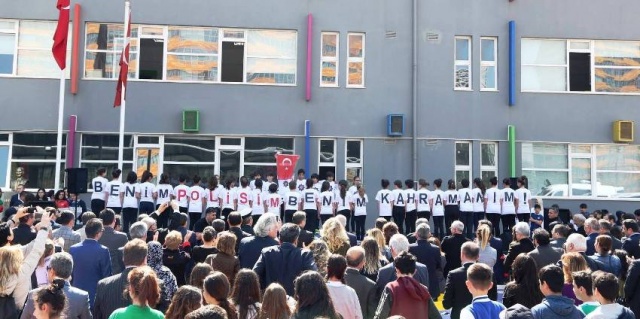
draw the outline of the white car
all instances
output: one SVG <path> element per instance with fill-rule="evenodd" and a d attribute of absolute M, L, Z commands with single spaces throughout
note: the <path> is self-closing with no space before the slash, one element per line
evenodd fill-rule
<path fill-rule="evenodd" d="M 569 188 L 568 184 L 553 184 L 543 187 L 542 190 L 536 195 L 540 196 L 557 197 L 569 197 Z M 597 184 L 597 197 L 615 197 L 616 195 L 624 190 L 624 187 L 618 187 L 607 185 Z M 592 196 L 592 185 L 585 183 L 575 183 L 571 185 L 572 187 L 572 196 Z"/>

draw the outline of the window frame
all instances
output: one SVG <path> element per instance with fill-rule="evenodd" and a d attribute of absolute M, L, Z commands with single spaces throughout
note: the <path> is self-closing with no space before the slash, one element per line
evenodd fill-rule
<path fill-rule="evenodd" d="M 11 175 L 12 153 L 13 137 L 13 133 L 7 133 L 8 137 L 8 141 L 0 141 L 0 147 L 7 147 L 8 149 L 6 163 L 7 163 L 5 181 L 0 180 L 0 190 L 8 189 L 9 191 L 13 191 L 11 188 Z"/>
<path fill-rule="evenodd" d="M 460 181 L 457 180 L 457 172 L 468 172 L 470 182 L 473 178 L 473 143 L 470 141 L 455 141 L 454 150 L 454 174 L 453 178 L 457 186 Z M 467 165 L 458 165 L 457 160 L 457 144 L 464 144 L 468 145 L 469 151 L 468 162 L 470 163 Z"/>
<path fill-rule="evenodd" d="M 118 135 L 116 134 L 106 134 L 91 132 L 81 132 L 79 142 L 80 142 L 78 152 L 78 167 L 84 168 L 83 164 L 113 164 L 118 165 L 118 160 L 89 160 L 83 159 L 83 143 L 85 136 L 90 135 Z M 132 171 L 135 171 L 136 144 L 137 140 L 136 136 L 132 134 L 124 134 L 126 135 L 130 135 L 133 140 L 132 154 L 132 158 L 127 159 L 123 157 L 123 165 L 131 165 Z M 88 172 L 89 176 L 89 182 L 91 181 L 92 177 L 96 172 Z M 93 189 L 91 187 L 87 187 L 87 192 L 93 193 Z M 123 174 L 126 174 L 122 166 L 117 168 L 121 169 Z M 106 177 L 109 181 L 112 176 L 108 175 Z M 160 167 L 160 173 L 162 173 L 162 167 Z M 107 174 L 111 174 L 108 171 Z M 123 154 L 124 157 L 124 151 Z"/>
<path fill-rule="evenodd" d="M 499 91 L 498 86 L 498 41 L 498 37 L 484 36 L 480 38 L 480 70 L 479 75 L 480 91 L 491 92 L 495 92 Z M 493 67 L 494 71 L 495 87 L 491 88 L 487 88 L 483 87 L 482 76 L 482 67 Z M 482 58 L 483 40 L 489 40 L 493 42 L 493 57 L 494 57 L 493 61 L 484 61 Z"/>
<path fill-rule="evenodd" d="M 498 142 L 492 142 L 486 141 L 480 143 L 480 176 L 479 176 L 482 180 L 482 173 L 485 172 L 494 172 L 495 176 L 499 178 L 499 167 L 498 163 L 499 157 L 499 146 Z M 482 149 L 484 145 L 493 145 L 495 149 L 494 156 L 494 164 L 496 165 L 486 165 L 482 162 L 483 158 L 482 154 Z"/>
<path fill-rule="evenodd" d="M 213 27 L 189 26 L 167 26 L 166 36 L 165 51 L 164 81 L 170 82 L 191 83 L 224 83 L 220 81 L 220 77 L 221 71 L 220 66 L 221 46 L 220 48 L 221 40 L 220 42 L 221 34 L 221 28 Z M 216 29 L 218 33 L 217 38 L 217 42 L 218 48 L 216 54 L 208 53 L 185 53 L 169 52 L 168 48 L 170 39 L 169 33 L 171 28 L 184 28 L 207 29 L 207 28 Z M 182 56 L 197 57 L 216 57 L 217 66 L 217 72 L 215 80 L 211 81 L 199 80 L 167 80 L 168 76 L 168 69 L 167 65 L 169 56 L 174 56 L 178 57 Z"/>
<path fill-rule="evenodd" d="M 360 139 L 346 139 L 345 142 L 345 165 L 344 174 L 345 180 L 349 181 L 347 172 L 349 168 L 359 169 L 360 174 L 356 175 L 362 179 L 364 171 L 363 172 L 364 164 L 364 149 L 363 151 L 364 144 L 364 140 Z M 360 156 L 359 154 L 360 162 L 358 163 L 348 163 L 348 143 L 350 142 L 360 142 Z"/>
<path fill-rule="evenodd" d="M 453 82 L 453 86 L 454 90 L 461 91 L 473 91 L 473 80 L 472 63 L 473 59 L 472 55 L 473 51 L 472 46 L 472 36 L 455 36 L 454 39 L 454 68 L 453 73 L 454 77 Z M 457 66 L 466 66 L 468 69 L 468 87 L 459 87 L 456 85 L 457 73 Z M 466 40 L 468 43 L 468 60 L 458 60 L 457 57 L 457 40 Z"/>
<path fill-rule="evenodd" d="M 319 87 L 339 87 L 339 81 L 340 71 L 339 73 L 340 66 L 339 62 L 340 54 L 340 33 L 331 31 L 322 31 L 320 37 L 321 41 L 320 48 L 320 62 Z M 323 64 L 326 62 L 332 62 L 336 64 L 335 71 L 335 84 L 325 84 L 323 80 L 323 73 L 322 75 L 323 68 Z M 335 57 L 328 57 L 323 55 L 324 45 L 324 35 L 335 36 L 336 40 L 336 52 Z"/>
<path fill-rule="evenodd" d="M 14 133 L 25 134 L 50 134 L 55 136 L 58 133 L 49 131 L 29 131 L 27 132 L 17 132 L 9 133 L 9 142 L 0 142 L 0 144 L 5 143 L 9 143 L 10 145 L 8 156 L 7 180 L 8 184 L 7 185 L 10 190 L 11 188 L 11 177 L 13 164 L 26 163 L 45 163 L 54 165 L 54 179 L 56 172 L 55 173 L 56 162 L 57 162 L 55 149 L 52 149 L 52 158 L 50 159 L 37 158 L 29 159 L 13 159 L 14 149 Z M 65 186 L 64 172 L 66 165 L 65 151 L 63 151 L 60 161 L 61 177 L 60 181 L 61 185 L 52 187 L 39 185 L 36 187 L 30 187 L 34 185 L 30 185 L 24 189 L 25 191 L 34 192 L 39 188 L 43 187 L 46 189 L 58 189 Z M 68 132 L 63 132 L 64 135 L 62 147 L 66 150 L 68 139 Z M 58 146 L 55 145 L 50 145 L 54 148 Z M 55 180 L 51 182 L 55 185 Z"/>
<path fill-rule="evenodd" d="M 318 139 L 318 170 L 316 171 L 320 172 L 320 167 L 333 167 L 334 169 L 334 175 L 335 173 L 335 169 L 337 166 L 337 139 L 327 138 L 322 138 Z M 333 143 L 333 161 L 331 162 L 322 162 L 321 159 L 322 155 L 321 151 L 322 147 L 321 148 L 323 140 L 324 141 L 332 141 Z"/>
<path fill-rule="evenodd" d="M 365 82 L 366 74 L 365 60 L 366 58 L 366 32 L 347 32 L 347 45 L 346 56 L 347 56 L 345 68 L 346 68 L 345 77 L 345 88 L 366 88 L 366 80 Z M 362 63 L 362 84 L 349 84 L 349 63 Z M 352 35 L 361 36 L 362 40 L 362 57 L 350 57 L 350 51 L 351 47 L 350 38 Z"/>
<path fill-rule="evenodd" d="M 17 75 L 18 48 L 19 28 L 20 20 L 12 19 L 0 19 L 0 21 L 6 22 L 10 22 L 14 23 L 14 28 L 12 32 L 11 29 L 0 29 L 0 34 L 12 34 L 14 37 L 13 60 L 12 63 L 12 72 L 9 74 L 0 74 L 0 77 L 16 77 Z"/>

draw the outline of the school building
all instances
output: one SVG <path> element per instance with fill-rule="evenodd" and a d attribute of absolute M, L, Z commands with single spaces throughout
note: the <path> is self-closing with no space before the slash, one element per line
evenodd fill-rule
<path fill-rule="evenodd" d="M 337 180 L 360 175 L 371 200 L 379 188 L 380 179 L 435 178 L 451 179 L 528 176 L 532 193 L 543 197 L 545 206 L 556 204 L 576 211 L 582 201 L 592 209 L 633 211 L 640 206 L 640 148 L 634 126 L 640 123 L 640 34 L 633 25 L 640 10 L 640 1 L 556 0 L 454 0 L 271 0 L 167 1 L 134 0 L 131 4 L 133 26 L 126 107 L 124 171 L 145 169 L 148 161 L 153 172 L 172 174 L 238 176 L 275 170 L 274 151 L 301 155 L 297 167 L 307 169 L 307 173 L 335 171 Z M 7 3 L 0 12 L 0 185 L 5 192 L 11 188 L 18 167 L 22 167 L 28 189 L 55 187 L 59 73 L 50 51 L 58 13 L 53 2 L 24 0 Z M 121 51 L 124 41 L 124 1 L 72 1 L 64 108 L 64 143 L 59 167 L 87 167 L 91 177 L 98 166 L 117 167 L 119 110 L 113 107 Z M 378 213 L 372 201 L 370 211 Z"/>

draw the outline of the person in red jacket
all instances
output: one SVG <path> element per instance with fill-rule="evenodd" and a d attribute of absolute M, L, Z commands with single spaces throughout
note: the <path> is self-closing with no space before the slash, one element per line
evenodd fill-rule
<path fill-rule="evenodd" d="M 437 309 L 427 287 L 421 284 L 413 278 L 416 268 L 417 258 L 410 253 L 406 252 L 401 252 L 394 260 L 395 267 L 397 276 L 397 280 L 387 284 L 380 300 L 374 319 L 381 319 L 396 315 L 402 316 L 407 319 L 421 319 L 425 318 L 434 319 L 441 319 L 441 315 Z"/>

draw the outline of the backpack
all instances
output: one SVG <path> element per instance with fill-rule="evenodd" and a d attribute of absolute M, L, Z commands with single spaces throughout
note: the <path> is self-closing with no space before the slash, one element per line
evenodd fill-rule
<path fill-rule="evenodd" d="M 18 310 L 16 306 L 14 297 L 11 295 L 7 296 L 0 296 L 0 318 L 7 319 L 18 319 L 18 314 L 19 314 Z"/>

